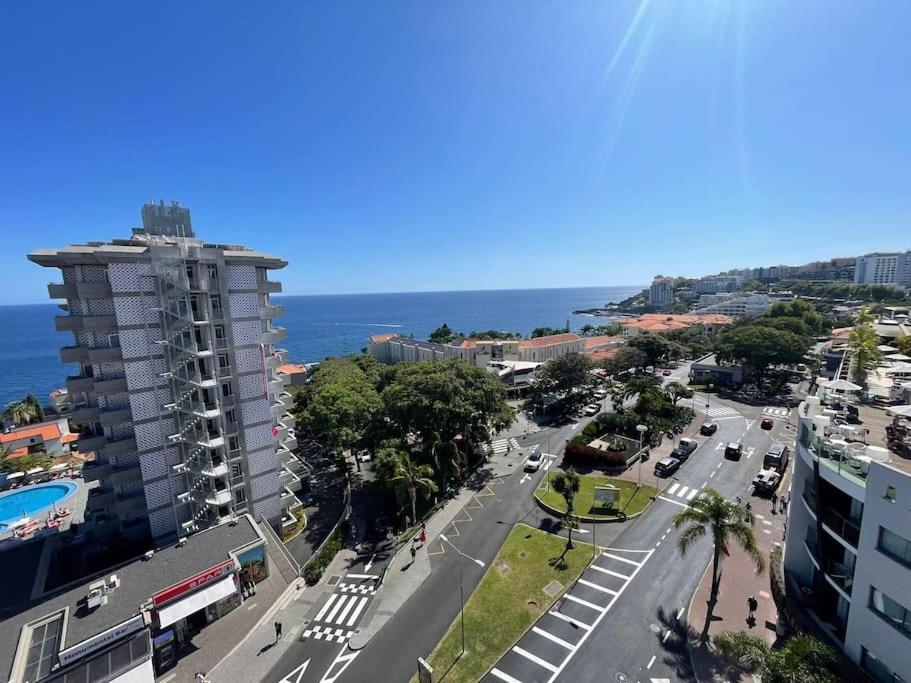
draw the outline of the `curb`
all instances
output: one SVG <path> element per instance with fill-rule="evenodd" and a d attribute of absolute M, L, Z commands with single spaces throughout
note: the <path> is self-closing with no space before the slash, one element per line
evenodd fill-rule
<path fill-rule="evenodd" d="M 696 659 L 693 652 L 693 643 L 691 638 L 687 634 L 686 641 L 686 647 L 694 677 L 698 683 L 713 683 L 714 677 L 706 679 L 700 677 L 700 671 L 695 663 Z M 689 601 L 686 613 L 686 626 L 688 631 L 691 626 L 690 619 L 692 611 L 692 607 L 702 583 L 711 567 L 712 561 L 710 557 L 693 593 Z"/>
<path fill-rule="evenodd" d="M 600 518 L 583 515 L 574 514 L 573 517 L 582 522 L 601 524 L 610 524 L 626 522 L 637 518 L 649 509 L 655 499 L 654 496 L 647 506 L 635 514 L 611 519 Z M 532 495 L 539 507 L 552 516 L 559 518 L 563 518 L 565 513 L 550 506 L 539 498 L 536 493 Z"/>

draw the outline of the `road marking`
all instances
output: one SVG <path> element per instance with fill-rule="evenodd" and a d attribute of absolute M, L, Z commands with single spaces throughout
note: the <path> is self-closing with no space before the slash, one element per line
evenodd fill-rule
<path fill-rule="evenodd" d="M 285 678 L 281 679 L 280 683 L 300 683 L 301 680 L 311 660 L 308 658 L 305 662 L 288 674 Z M 297 674 L 295 678 L 291 677 Z"/>
<path fill-rule="evenodd" d="M 254 603 L 249 604 L 246 609 L 249 611 L 257 607 L 257 603 L 254 602 Z"/>
<path fill-rule="evenodd" d="M 735 415 L 731 416 L 727 416 L 717 417 L 713 418 L 713 421 L 729 420 L 736 419 L 743 419 L 742 416 L 738 415 Z"/>
<path fill-rule="evenodd" d="M 659 495 L 657 498 L 667 502 L 672 503 L 681 507 L 688 508 L 689 506 L 685 504 L 670 498 L 664 497 L 666 496 Z"/>
<path fill-rule="evenodd" d="M 582 599 L 576 597 L 569 593 L 565 593 L 563 597 L 575 603 L 580 604 L 598 612 L 603 614 L 606 609 L 595 604 Z"/>
<path fill-rule="evenodd" d="M 670 635 L 671 635 L 671 631 L 672 630 L 668 629 L 662 639 L 662 643 L 666 642 Z"/>
<path fill-rule="evenodd" d="M 370 559 L 366 564 L 365 567 L 365 571 L 369 572 L 371 568 L 373 565 L 376 555 L 377 554 L 373 553 Z"/>
<path fill-rule="evenodd" d="M 353 607 L 356 601 L 352 599 L 345 607 L 338 617 L 338 623 L 344 623 L 347 616 Z"/>
<path fill-rule="evenodd" d="M 766 599 L 770 598 L 770 594 L 768 592 L 764 591 L 760 591 L 759 593 L 760 597 L 766 598 Z"/>
<path fill-rule="evenodd" d="M 677 489 L 678 489 L 680 485 L 679 483 L 675 483 L 666 491 L 670 494 L 674 494 Z"/>
<path fill-rule="evenodd" d="M 676 619 L 681 622 L 683 615 L 684 617 L 684 608 L 679 608 L 678 611 Z"/>
<path fill-rule="evenodd" d="M 717 471 L 714 471 L 710 473 L 709 478 L 713 478 L 716 472 Z"/>
<path fill-rule="evenodd" d="M 578 582 L 591 588 L 605 593 L 613 596 L 617 594 L 617 592 L 606 588 L 594 583 L 581 578 L 579 578 Z"/>
<path fill-rule="evenodd" d="M 352 626 L 356 621 L 360 613 L 363 609 L 368 601 L 368 597 L 361 597 L 358 605 L 352 614 L 348 622 L 347 621 L 347 626 Z"/>
<path fill-rule="evenodd" d="M 619 578 L 625 579 L 629 579 L 631 576 L 623 575 L 622 573 L 616 572 L 612 570 L 606 569 L 595 564 L 592 564 L 590 567 L 596 570 L 613 576 Z"/>
<path fill-rule="evenodd" d="M 655 547 L 656 549 L 660 546 L 661 542 L 662 541 L 660 541 L 656 543 Z"/>
<path fill-rule="evenodd" d="M 168 683 L 173 680 L 177 677 L 177 673 L 173 673 L 161 679 L 161 683 Z"/>
<path fill-rule="evenodd" d="M 521 479 L 519 484 L 523 484 L 531 479 L 531 477 L 529 473 L 525 473 Z"/>
<path fill-rule="evenodd" d="M 575 423 L 571 425 L 571 430 L 574 430 L 580 426 L 579 423 Z"/>
<path fill-rule="evenodd" d="M 687 496 L 687 500 L 691 500 L 695 497 L 698 492 L 698 489 L 694 488 L 693 488 Z"/>
<path fill-rule="evenodd" d="M 536 626 L 532 626 L 532 631 L 553 642 L 571 651 L 575 649 L 573 645 L 562 639 Z"/>
<path fill-rule="evenodd" d="M 591 625 L 588 624 L 577 619 L 572 618 L 562 613 L 551 610 L 549 610 L 548 613 L 553 616 L 563 620 L 572 625 L 580 627 L 587 631 L 591 629 Z"/>
<path fill-rule="evenodd" d="M 603 550 L 610 550 L 614 552 L 621 552 L 636 553 L 651 554 L 651 550 L 624 549 L 613 547 L 604 547 Z"/>
<path fill-rule="evenodd" d="M 630 564 L 637 567 L 640 566 L 641 563 L 626 559 L 606 552 L 602 554 L 604 557 L 608 557 L 616 560 Z"/>
<path fill-rule="evenodd" d="M 521 683 L 523 682 L 501 671 L 495 667 L 491 669 L 490 673 L 507 683 Z"/>
<path fill-rule="evenodd" d="M 334 623 L 336 614 L 338 614 L 343 606 L 348 600 L 348 596 L 344 594 L 336 603 L 336 604 L 326 617 L 325 621 L 330 623 Z M 353 602 L 357 600 L 357 596 L 350 596 Z"/>
<path fill-rule="evenodd" d="M 333 593 L 314 619 L 314 621 L 321 621 L 323 617 L 338 596 L 338 594 Z"/>
<path fill-rule="evenodd" d="M 525 650 L 516 644 L 511 650 L 544 668 L 554 673 L 557 673 L 557 667 L 549 662 Z"/>
<path fill-rule="evenodd" d="M 688 486 L 683 486 L 677 495 L 681 497 L 684 497 L 689 488 Z"/>
<path fill-rule="evenodd" d="M 646 666 L 646 669 L 650 669 L 654 662 L 656 658 L 656 655 L 653 655 Z"/>
<path fill-rule="evenodd" d="M 378 579 L 379 577 L 378 575 L 368 574 L 347 574 L 344 578 L 357 579 Z"/>

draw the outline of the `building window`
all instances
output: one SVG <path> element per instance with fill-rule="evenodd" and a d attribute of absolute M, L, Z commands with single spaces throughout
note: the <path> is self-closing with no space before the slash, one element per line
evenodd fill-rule
<path fill-rule="evenodd" d="M 234 496 L 236 504 L 241 504 L 246 502 L 246 496 L 244 488 L 239 488 L 234 491 Z"/>
<path fill-rule="evenodd" d="M 225 369 L 229 367 L 229 358 L 227 354 L 219 354 L 218 359 L 219 369 Z"/>
<path fill-rule="evenodd" d="M 235 412 L 233 409 L 226 411 L 226 420 L 228 423 L 232 423 L 236 422 L 236 416 Z"/>
<path fill-rule="evenodd" d="M 877 547 L 880 551 L 906 566 L 911 567 L 911 542 L 899 535 L 892 532 L 884 527 L 880 527 Z"/>
<path fill-rule="evenodd" d="M 242 468 L 240 463 L 232 463 L 231 468 L 231 474 L 232 478 L 238 478 L 242 477 Z"/>
<path fill-rule="evenodd" d="M 232 386 L 231 386 L 230 382 L 222 383 L 222 393 L 224 397 L 228 397 L 232 396 L 233 392 Z"/>
<path fill-rule="evenodd" d="M 911 612 L 901 605 L 871 585 L 869 608 L 898 630 L 902 632 L 907 636 L 911 636 Z"/>
<path fill-rule="evenodd" d="M 211 295 L 211 302 L 212 308 L 214 312 L 220 312 L 222 308 L 220 295 Z"/>
<path fill-rule="evenodd" d="M 29 681 L 37 681 L 48 676 L 56 662 L 62 635 L 64 612 L 61 611 L 25 626 L 23 637 L 27 639 L 24 644 L 26 653 L 23 672 L 20 680 Z"/>
<path fill-rule="evenodd" d="M 230 436 L 228 441 L 229 447 L 229 451 L 233 452 L 238 450 L 239 446 L 238 437 L 234 436 Z"/>
<path fill-rule="evenodd" d="M 222 325 L 215 325 L 214 329 L 215 339 L 225 339 L 225 327 Z"/>
<path fill-rule="evenodd" d="M 891 502 L 895 502 L 896 498 L 896 490 L 895 486 L 887 485 L 884 497 Z"/>
<path fill-rule="evenodd" d="M 867 648 L 862 646 L 861 651 L 861 667 L 876 680 L 882 683 L 903 683 L 903 679 L 899 675 L 894 673 L 885 665 L 876 658 Z"/>
<path fill-rule="evenodd" d="M 214 264 L 207 264 L 207 268 L 208 276 L 210 280 L 215 280 L 217 277 L 217 266 Z"/>

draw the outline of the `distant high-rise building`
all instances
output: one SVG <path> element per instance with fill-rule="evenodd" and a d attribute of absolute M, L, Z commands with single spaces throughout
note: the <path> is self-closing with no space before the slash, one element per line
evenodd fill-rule
<path fill-rule="evenodd" d="M 101 483 L 90 491 L 86 508 L 101 530 L 115 529 L 135 538 L 149 533 L 157 541 L 184 535 L 246 512 L 277 525 L 290 522 L 300 503 L 292 493 L 300 488 L 301 463 L 290 451 L 296 446 L 293 417 L 288 413 L 292 400 L 275 368 L 286 359 L 286 352 L 274 348 L 286 332 L 271 322 L 283 309 L 270 303 L 270 294 L 282 291 L 279 283 L 268 280 L 268 271 L 286 266 L 286 261 L 239 246 L 207 244 L 194 237 L 187 208 L 161 203 L 142 207 L 143 229 L 135 229 L 131 238 L 32 252 L 28 258 L 42 266 L 60 268 L 63 282 L 48 286 L 51 298 L 66 300 L 68 314 L 56 318 L 56 329 L 73 332 L 74 344 L 61 349 L 62 362 L 78 364 L 79 372 L 66 381 L 75 421 L 85 427 L 80 436 L 80 449 L 97 454 L 84 468 L 84 479 Z"/>
<path fill-rule="evenodd" d="M 907 287 L 911 287 L 911 251 L 904 252 L 873 253 L 858 257 L 855 266 L 854 282 L 860 284 L 878 284 Z"/>
<path fill-rule="evenodd" d="M 659 307 L 671 305 L 674 301 L 674 296 L 673 279 L 657 276 L 653 281 L 649 290 L 649 304 L 654 307 Z"/>

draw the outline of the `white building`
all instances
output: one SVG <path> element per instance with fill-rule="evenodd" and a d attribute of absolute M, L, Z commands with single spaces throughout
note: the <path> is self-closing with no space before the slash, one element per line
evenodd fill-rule
<path fill-rule="evenodd" d="M 649 305 L 656 307 L 667 306 L 673 304 L 674 298 L 673 279 L 658 276 L 654 279 L 649 290 Z"/>
<path fill-rule="evenodd" d="M 764 294 L 754 294 L 752 295 L 738 296 L 723 298 L 714 303 L 702 306 L 692 312 L 696 314 L 715 313 L 738 318 L 753 318 L 763 315 L 776 301 Z"/>
<path fill-rule="evenodd" d="M 393 334 L 376 335 L 370 338 L 367 348 L 369 353 L 383 363 L 414 362 L 426 360 L 445 360 L 451 358 L 460 358 L 479 367 L 488 367 L 490 363 L 505 362 L 525 362 L 540 363 L 574 353 L 581 353 L 585 351 L 584 339 L 572 332 L 529 339 L 485 340 L 465 339 L 449 344 L 443 344 L 412 339 Z"/>
<path fill-rule="evenodd" d="M 284 352 L 274 348 L 286 332 L 271 323 L 283 310 L 268 299 L 282 287 L 268 279 L 267 271 L 284 267 L 287 262 L 243 247 L 205 243 L 195 238 L 186 208 L 151 204 L 143 207 L 143 229 L 134 229 L 132 238 L 32 252 L 28 257 L 39 265 L 61 269 L 62 283 L 49 285 L 50 297 L 65 300 L 68 314 L 56 318 L 57 331 L 72 331 L 75 343 L 60 350 L 62 362 L 76 364 L 79 371 L 66 382 L 73 405 L 73 420 L 85 426 L 78 443 L 80 451 L 94 451 L 96 459 L 85 466 L 84 479 L 101 483 L 88 494 L 87 509 L 99 533 L 116 532 L 158 540 L 181 536 L 248 512 L 275 525 L 292 522 L 302 463 L 290 452 L 296 445 L 293 419 L 288 412 L 293 400 L 274 369 L 284 361 Z"/>
<path fill-rule="evenodd" d="M 904 460 L 891 460 L 887 449 L 858 443 L 847 444 L 835 434 L 817 399 L 811 397 L 799 407 L 799 423 L 784 560 L 789 593 L 794 599 L 803 601 L 811 614 L 847 656 L 880 681 L 911 681 L 911 497 L 911 468 Z"/>
<path fill-rule="evenodd" d="M 911 287 L 911 251 L 904 252 L 873 253 L 858 257 L 855 264 L 854 282 L 860 284 L 878 284 L 907 287 Z"/>

